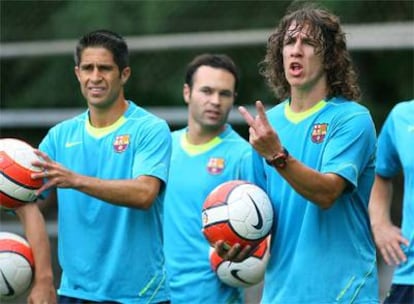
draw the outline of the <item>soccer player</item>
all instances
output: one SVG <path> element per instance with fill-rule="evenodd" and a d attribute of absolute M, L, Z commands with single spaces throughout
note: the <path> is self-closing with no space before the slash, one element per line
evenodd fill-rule
<path fill-rule="evenodd" d="M 183 90 L 184 100 L 188 107 L 188 124 L 185 128 L 172 132 L 172 157 L 165 199 L 164 230 L 164 247 L 170 286 L 172 303 L 243 303 L 243 290 L 228 286 L 221 282 L 211 268 L 209 257 L 211 247 L 202 233 L 202 220 L 201 213 L 204 200 L 215 187 L 224 182 L 237 179 L 246 180 L 251 179 L 251 148 L 247 141 L 237 134 L 227 122 L 229 114 L 235 101 L 239 77 L 237 69 L 231 58 L 223 54 L 202 54 L 192 59 L 187 68 Z"/>
<path fill-rule="evenodd" d="M 51 262 L 51 252 L 49 240 L 45 225 L 44 219 L 38 207 L 35 203 L 28 203 L 15 209 L 14 212 L 18 217 L 23 226 L 26 238 L 31 248 L 33 254 L 35 271 L 33 283 L 27 299 L 27 303 L 36 304 L 52 304 L 56 303 L 56 291 L 54 286 L 52 265 Z M 8 290 L 8 292 L 13 292 L 12 290 Z"/>
<path fill-rule="evenodd" d="M 161 303 L 169 301 L 162 244 L 162 229 L 161 220 L 163 205 L 162 197 L 167 179 L 171 148 L 171 137 L 169 127 L 165 121 L 153 115 L 124 97 L 124 87 L 130 76 L 131 70 L 128 64 L 128 49 L 125 40 L 118 34 L 104 29 L 85 34 L 77 43 L 75 55 L 75 72 L 82 93 L 87 102 L 88 110 L 78 116 L 60 123 L 51 128 L 40 144 L 38 154 L 43 160 L 33 164 L 45 169 L 44 173 L 32 174 L 37 178 L 46 178 L 47 182 L 38 192 L 49 191 L 46 201 L 58 202 L 58 252 L 62 273 L 61 282 L 58 291 L 59 303 L 115 302 L 120 303 Z"/>
<path fill-rule="evenodd" d="M 414 155 L 413 151 L 414 143 L 414 100 L 398 103 L 394 107 L 388 116 L 380 132 L 378 139 L 375 182 L 372 189 L 369 207 L 372 228 L 376 245 L 386 264 L 396 266 L 394 270 L 391 289 L 384 303 L 388 304 L 395 303 L 401 303 L 414 304 L 414 175 Z M 402 222 L 401 229 L 391 222 L 391 207 L 393 196 L 393 178 L 402 172 L 404 176 L 404 190 L 402 210 Z"/>
<path fill-rule="evenodd" d="M 269 263 L 266 271 L 262 303 L 305 303 L 309 304 L 334 303 L 378 303 L 378 282 L 375 246 L 372 238 L 368 213 L 369 194 L 373 183 L 376 139 L 375 127 L 368 110 L 357 102 L 360 96 L 359 88 L 338 16 L 307 2 L 299 7 L 290 8 L 268 40 L 267 51 L 261 71 L 281 102 L 266 112 L 261 100 L 256 102 L 257 115 L 253 116 L 243 107 L 238 108 L 249 126 L 249 141 L 255 150 L 253 157 L 255 172 L 255 181 L 266 190 L 273 203 L 276 215 L 273 229 Z M 221 241 L 217 243 L 218 253 L 229 260 L 243 259 L 243 255 L 238 253 L 240 246 L 234 246 L 226 252 Z"/>

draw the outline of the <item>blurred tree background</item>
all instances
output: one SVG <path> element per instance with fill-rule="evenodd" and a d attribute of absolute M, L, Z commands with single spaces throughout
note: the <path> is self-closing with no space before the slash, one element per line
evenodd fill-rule
<path fill-rule="evenodd" d="M 73 49 L 78 38 L 89 31 L 102 28 L 113 30 L 127 37 L 142 37 L 167 34 L 251 30 L 272 30 L 279 21 L 292 1 L 203 1 L 199 0 L 187 1 L 130 1 L 118 0 L 28 1 L 0 0 L 0 53 L 2 44 L 21 42 L 73 40 Z M 197 54 L 204 52 L 226 53 L 234 59 L 241 71 L 241 80 L 237 104 L 252 105 L 257 98 L 263 100 L 269 108 L 276 100 L 258 72 L 258 65 L 265 53 L 267 37 L 263 37 L 263 44 L 235 46 L 184 48 L 131 52 L 130 60 L 132 76 L 126 87 L 126 97 L 147 108 L 158 106 L 184 106 L 182 99 L 182 87 L 186 64 Z M 80 92 L 78 83 L 73 72 L 74 62 L 71 54 L 25 57 L 0 57 L 0 121 L 3 110 L 18 109 L 43 109 L 85 108 L 85 102 Z M 370 109 L 378 130 L 395 102 L 414 98 L 414 48 L 396 49 L 351 50 L 351 54 L 359 73 L 363 96 L 360 102 Z M 399 1 L 343 0 L 316 1 L 340 16 L 342 24 L 381 23 L 414 21 L 414 0 Z M 47 131 L 46 127 L 0 128 L 1 137 L 19 137 L 36 146 Z M 247 135 L 247 127 L 243 124 L 234 127 L 243 135 Z M 396 200 L 400 200 L 401 192 L 397 192 Z M 414 34 L 405 38 L 414 41 Z M 57 271 L 58 267 L 55 259 L 54 266 Z M 173 129 L 180 126 L 170 124 Z M 54 249 L 56 239 L 52 239 Z M 55 211 L 49 214 L 54 217 Z"/>
<path fill-rule="evenodd" d="M 273 29 L 292 1 L 94 1 L 14 1 L 2 0 L 0 4 L 1 14 L 1 43 L 32 41 L 75 40 L 88 31 L 100 28 L 109 28 L 127 37 L 177 33 L 265 29 Z M 137 52 L 131 53 L 132 76 L 126 87 L 127 97 L 146 107 L 155 106 L 183 106 L 182 91 L 183 76 L 186 64 L 193 56 L 201 52 L 222 52 L 231 55 L 239 66 L 242 74 L 238 103 L 251 104 L 259 98 L 269 105 L 276 101 L 258 73 L 257 63 L 264 57 L 267 36 L 263 38 L 263 45 L 182 49 Z M 72 55 L 48 55 L 32 57 L 1 58 L 1 109 L 40 108 L 71 108 L 86 107 L 72 69 L 74 65 Z M 378 128 L 394 103 L 414 97 L 413 87 L 414 55 L 413 49 L 352 51 L 353 59 L 359 71 L 363 95 L 361 102 L 370 108 Z M 331 1 L 318 2 L 340 16 L 343 24 L 414 21 L 414 1 Z"/>

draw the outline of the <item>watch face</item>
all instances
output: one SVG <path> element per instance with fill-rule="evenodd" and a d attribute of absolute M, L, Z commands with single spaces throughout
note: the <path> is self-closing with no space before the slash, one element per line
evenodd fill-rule
<path fill-rule="evenodd" d="M 283 168 L 286 164 L 286 158 L 287 158 L 286 154 L 282 153 L 281 153 L 275 157 L 272 162 L 274 166 L 281 168 Z"/>
<path fill-rule="evenodd" d="M 280 165 L 285 163 L 285 159 L 283 156 L 275 159 L 275 163 L 276 165 Z"/>
<path fill-rule="evenodd" d="M 286 160 L 289 154 L 288 153 L 286 149 L 284 149 L 284 152 L 281 152 L 273 157 L 271 160 L 266 160 L 266 163 L 272 166 L 280 168 L 284 168 L 286 165 Z"/>

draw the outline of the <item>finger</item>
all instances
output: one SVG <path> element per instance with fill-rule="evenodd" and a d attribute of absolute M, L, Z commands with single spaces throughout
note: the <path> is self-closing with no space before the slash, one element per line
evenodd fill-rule
<path fill-rule="evenodd" d="M 45 178 L 45 172 L 47 171 L 40 171 L 42 172 L 31 173 L 30 177 L 32 178 L 30 179 L 41 179 Z"/>
<path fill-rule="evenodd" d="M 52 161 L 47 154 L 37 149 L 34 149 L 34 153 L 45 161 L 47 162 L 51 162 Z"/>
<path fill-rule="evenodd" d="M 401 236 L 398 241 L 404 245 L 408 247 L 409 245 L 409 240 L 405 238 L 402 236 Z"/>
<path fill-rule="evenodd" d="M 401 246 L 408 246 L 409 243 L 407 239 L 400 235 L 398 239 L 398 242 L 393 246 L 394 248 L 395 254 L 399 262 L 406 262 L 407 258 L 407 257 L 403 250 Z"/>
<path fill-rule="evenodd" d="M 253 127 L 254 123 L 254 118 L 248 111 L 245 107 L 241 106 L 238 107 L 239 112 L 246 122 L 250 127 Z"/>
<path fill-rule="evenodd" d="M 35 191 L 35 195 L 38 196 L 44 191 L 52 187 L 53 185 L 52 181 L 49 181 L 41 186 L 39 189 Z"/>
<path fill-rule="evenodd" d="M 380 248 L 380 251 L 384 261 L 387 265 L 392 266 L 393 264 L 391 259 L 388 254 L 387 250 L 384 248 Z"/>
<path fill-rule="evenodd" d="M 240 262 L 244 261 L 248 256 L 249 258 L 252 249 L 251 246 L 248 245 L 242 248 L 239 248 L 237 255 L 234 256 L 232 260 L 235 262 Z"/>
<path fill-rule="evenodd" d="M 265 108 L 263 104 L 259 99 L 257 102 L 256 100 L 256 108 L 257 114 L 259 118 L 262 122 L 264 122 L 268 124 L 268 122 Z"/>
<path fill-rule="evenodd" d="M 388 249 L 388 252 L 391 259 L 391 261 L 394 265 L 398 265 L 400 263 L 398 258 L 397 257 L 397 256 L 393 248 L 392 247 Z"/>
<path fill-rule="evenodd" d="M 397 259 L 398 259 L 398 264 L 403 263 L 407 261 L 407 258 L 405 254 L 401 249 L 399 246 L 396 250 L 395 254 Z"/>
<path fill-rule="evenodd" d="M 225 254 L 226 256 L 227 250 L 224 241 L 220 240 L 221 241 L 217 241 L 214 245 L 215 250 L 220 257 L 224 258 Z"/>
<path fill-rule="evenodd" d="M 241 256 L 245 258 L 251 255 L 252 247 L 249 245 L 246 246 L 240 251 L 239 256 Z"/>
<path fill-rule="evenodd" d="M 250 127 L 249 130 L 249 134 L 251 139 L 253 139 L 257 137 L 257 133 L 255 129 L 252 127 Z"/>
<path fill-rule="evenodd" d="M 226 255 L 226 258 L 227 260 L 236 261 L 236 259 L 241 249 L 241 245 L 237 243 L 236 243 L 229 249 Z"/>

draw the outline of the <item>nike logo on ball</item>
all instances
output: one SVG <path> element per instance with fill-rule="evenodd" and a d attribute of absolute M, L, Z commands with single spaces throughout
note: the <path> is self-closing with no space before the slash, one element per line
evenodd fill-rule
<path fill-rule="evenodd" d="M 263 226 L 263 219 L 259 210 L 255 202 L 252 197 L 248 194 L 247 194 L 250 199 L 252 202 L 256 211 L 257 216 L 258 220 L 257 224 L 252 226 L 258 230 L 262 228 Z"/>
<path fill-rule="evenodd" d="M 230 272 L 233 277 L 238 280 L 246 284 L 250 284 L 249 282 L 241 278 L 238 274 L 238 272 L 241 270 L 237 269 L 232 269 Z"/>
<path fill-rule="evenodd" d="M 1 275 L 5 283 L 6 287 L 7 293 L 3 293 L 0 295 L 10 297 L 15 295 L 15 291 L 14 290 L 10 284 L 7 280 L 7 279 L 4 274 L 3 271 L 0 270 Z"/>

